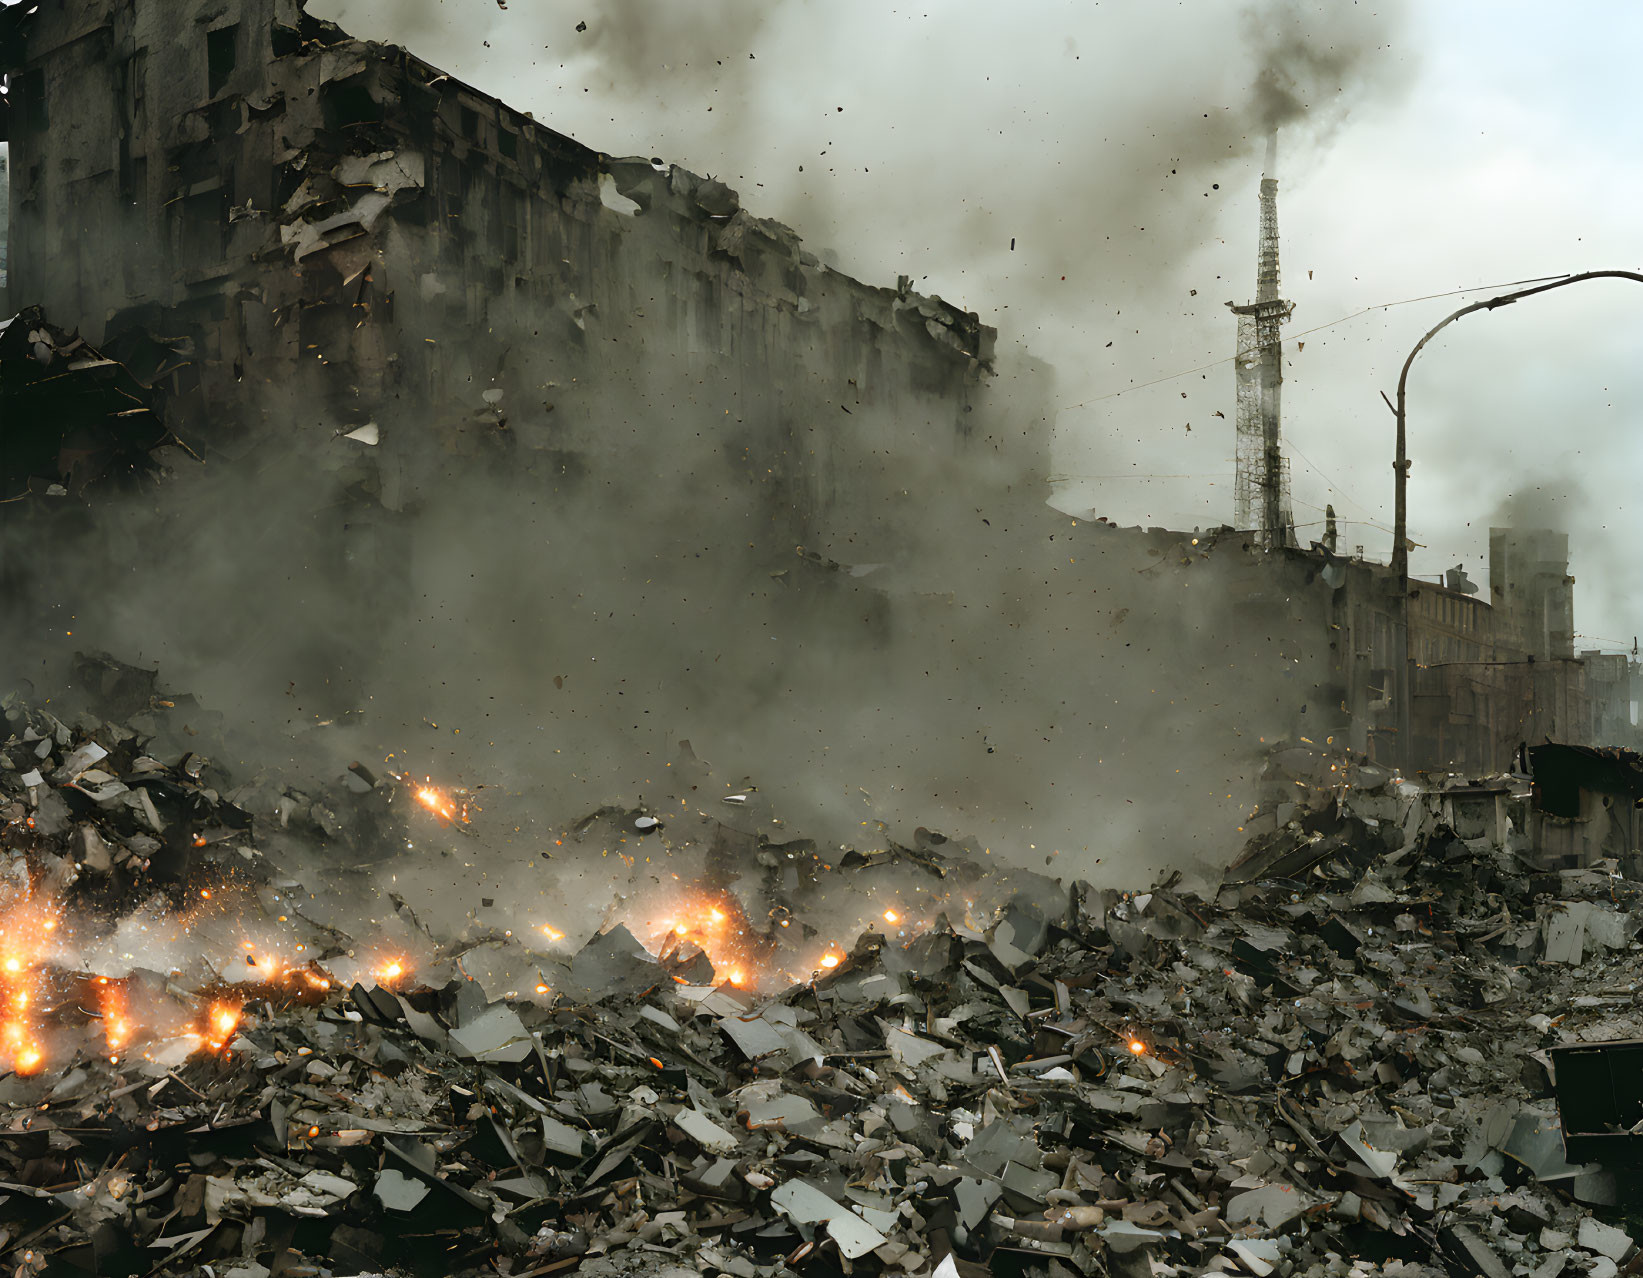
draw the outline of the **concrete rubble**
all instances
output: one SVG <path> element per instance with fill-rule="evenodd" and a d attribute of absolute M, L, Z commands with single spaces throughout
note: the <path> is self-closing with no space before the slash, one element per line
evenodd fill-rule
<path fill-rule="evenodd" d="M 307 956 L 276 974 L 133 966 L 94 952 L 80 971 L 41 970 L 27 1032 L 50 1044 L 46 1068 L 28 1068 L 13 1043 L 0 1087 L 0 1251 L 10 1273 L 70 1275 L 640 1274 L 1177 1275 L 1614 1275 L 1636 1269 L 1636 1179 L 1624 1168 L 1565 1161 L 1548 1052 L 1563 1044 L 1640 1036 L 1639 886 L 1607 865 L 1545 873 L 1508 847 L 1412 818 L 1411 786 L 1364 770 L 1253 844 L 1219 889 L 1197 894 L 1174 876 L 1138 894 L 1073 885 L 965 917 L 950 909 L 865 934 L 828 970 L 756 991 L 732 984 L 697 952 L 650 953 L 619 925 L 558 959 L 491 937 L 490 978 L 477 975 L 475 938 L 436 939 L 396 902 L 394 945 L 420 948 L 413 978 L 369 963 L 368 942 L 304 917 Z M 152 896 L 175 908 L 209 880 L 234 894 L 243 927 L 312 899 L 281 867 L 304 844 L 367 857 L 403 834 L 404 790 L 359 768 L 354 785 L 323 796 L 233 780 L 199 755 L 166 753 L 181 712 L 141 671 L 85 657 L 77 677 L 122 714 L 72 719 L 11 697 L 0 747 L 0 816 L 9 920 L 31 894 L 119 911 Z M 105 990 L 112 983 L 154 1023 L 163 1005 L 208 1021 L 123 1052 Z M 910 856 L 935 880 L 982 875 L 965 846 L 923 831 Z M 849 853 L 823 865 L 818 882 L 874 875 L 888 855 Z M 188 953 L 210 954 L 211 917 L 198 914 Z M 8 1001 L 23 989 L 4 955 Z M 814 883 L 792 886 L 795 919 Z"/>
<path fill-rule="evenodd" d="M 0 321 L 0 401 L 6 420 L 5 448 L 0 449 L 0 504 L 36 497 L 77 497 L 99 482 L 150 476 L 161 470 L 154 452 L 163 447 L 182 443 L 166 428 L 151 380 L 141 379 L 126 363 L 78 336 L 54 326 L 39 307 L 32 307 Z"/>

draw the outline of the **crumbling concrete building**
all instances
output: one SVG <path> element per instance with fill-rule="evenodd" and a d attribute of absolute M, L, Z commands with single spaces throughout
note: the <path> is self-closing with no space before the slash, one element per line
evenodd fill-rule
<path fill-rule="evenodd" d="M 1263 549 L 1251 535 L 1227 528 L 1196 535 L 1161 531 L 1124 533 L 1100 522 L 1084 525 L 1079 541 L 1088 556 L 1113 535 L 1150 544 L 1158 568 L 1182 580 L 1195 573 L 1217 583 L 1205 596 L 1226 595 L 1239 603 L 1198 616 L 1184 606 L 1181 618 L 1195 626 L 1221 625 L 1228 677 L 1262 686 L 1282 677 L 1293 705 L 1289 731 L 1310 743 L 1416 771 L 1482 776 L 1527 767 L 1523 748 L 1550 741 L 1585 746 L 1627 746 L 1637 738 L 1633 693 L 1638 665 L 1624 654 L 1573 653 L 1572 588 L 1565 535 L 1544 530 L 1491 529 L 1493 597 L 1487 601 L 1440 581 L 1410 578 L 1406 595 L 1391 568 L 1362 558 L 1333 556 L 1316 547 Z M 1409 689 L 1411 742 L 1406 750 L 1398 738 L 1397 706 L 1405 686 Z M 1534 569 L 1518 573 L 1506 565 L 1527 563 Z"/>
<path fill-rule="evenodd" d="M 887 530 L 861 477 L 861 457 L 922 464 L 971 450 L 1033 460 L 1047 455 L 1046 413 L 1017 385 L 1008 417 L 978 413 L 994 363 L 994 333 L 973 314 L 909 287 L 874 288 L 824 266 L 787 227 L 754 215 L 725 183 L 647 158 L 616 159 L 561 134 L 398 48 L 355 40 L 288 0 L 76 0 L 6 9 L 4 59 L 12 84 L 14 305 L 39 305 L 92 340 L 128 353 L 138 332 L 179 342 L 188 356 L 167 373 L 176 430 L 210 448 L 259 431 L 290 432 L 291 402 L 323 406 L 323 439 L 380 421 L 379 494 L 394 509 L 406 450 L 496 451 L 557 474 L 643 445 L 665 415 L 673 429 L 711 429 L 726 467 L 763 492 L 760 515 L 781 525 L 781 538 L 819 546 L 823 524 L 852 539 L 856 558 L 885 558 Z M 641 421 L 625 432 L 609 429 L 615 401 Z"/>

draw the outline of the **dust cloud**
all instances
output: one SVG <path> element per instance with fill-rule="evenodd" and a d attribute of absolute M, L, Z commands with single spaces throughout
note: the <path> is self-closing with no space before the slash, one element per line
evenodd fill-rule
<path fill-rule="evenodd" d="M 1251 52 L 1226 60 L 1202 32 L 1180 41 L 1177 18 L 1123 17 L 1159 54 L 1147 68 L 1100 40 L 1057 41 L 1055 77 L 1091 55 L 1062 105 L 1091 121 L 1087 155 L 1035 156 L 1029 118 L 978 128 L 1008 88 L 984 85 L 996 48 L 957 17 L 928 27 L 919 58 L 898 62 L 861 11 L 723 3 L 724 27 L 667 20 L 617 34 L 618 10 L 602 6 L 577 65 L 602 84 L 602 111 L 665 57 L 664 84 L 718 97 L 717 117 L 691 151 L 746 147 L 746 166 L 704 163 L 802 230 L 828 184 L 754 167 L 834 137 L 860 158 L 874 138 L 871 209 L 854 180 L 833 191 L 840 231 L 879 276 L 915 255 L 1013 338 L 995 380 L 975 394 L 971 447 L 903 446 L 921 426 L 817 396 L 780 363 L 749 371 L 733 413 L 709 381 L 595 331 L 573 363 L 520 333 L 485 338 L 508 352 L 510 431 L 476 429 L 406 398 L 375 405 L 385 460 L 365 459 L 326 407 L 278 386 L 255 391 L 261 412 L 288 428 L 263 434 L 251 455 L 182 463 L 164 489 L 101 504 L 81 529 L 72 514 L 12 535 L 11 575 L 32 601 L 5 620 L 13 657 L 43 672 L 80 647 L 160 667 L 165 686 L 192 691 L 234 726 L 227 767 L 337 773 L 355 758 L 469 789 L 483 811 L 440 858 L 398 867 L 431 911 L 463 909 L 464 888 L 559 891 L 604 872 L 557 850 L 567 825 L 603 806 L 720 811 L 675 771 L 685 739 L 725 786 L 761 795 L 771 832 L 808 836 L 827 848 L 912 841 L 915 826 L 974 837 L 983 855 L 1070 878 L 1134 882 L 1167 865 L 1207 870 L 1231 851 L 1263 746 L 1324 715 L 1313 654 L 1243 609 L 1238 547 L 1215 554 L 1089 525 L 1044 505 L 1046 457 L 1021 450 L 1052 410 L 1049 374 L 1020 351 L 1038 344 L 1069 354 L 1055 276 L 1071 271 L 1104 306 L 1158 286 L 1215 222 L 1208 179 L 1239 160 L 1272 112 L 1338 113 L 1373 78 L 1355 69 L 1375 45 L 1354 37 L 1330 57 L 1289 57 L 1293 32 L 1276 46 L 1275 87 L 1250 98 Z M 492 38 L 494 76 L 458 61 L 451 68 L 527 109 L 529 68 L 502 65 L 549 30 L 571 41 L 574 9 L 560 5 L 394 5 L 392 31 L 455 54 Z M 818 105 L 816 83 L 783 81 L 810 40 L 849 40 L 897 110 L 829 109 L 825 135 L 793 124 L 796 104 Z M 782 448 L 829 438 L 834 468 L 809 492 L 767 482 Z M 661 116 L 649 134 L 614 120 L 583 139 L 610 152 L 670 153 Z M 513 440 L 569 430 L 572 447 L 527 456 Z M 1025 40 L 998 55 L 1024 75 L 1037 51 Z M 364 16 L 368 5 L 312 5 L 326 16 Z M 1221 107 L 1180 88 L 1201 74 Z M 496 353 L 476 345 L 470 363 L 497 365 Z"/>

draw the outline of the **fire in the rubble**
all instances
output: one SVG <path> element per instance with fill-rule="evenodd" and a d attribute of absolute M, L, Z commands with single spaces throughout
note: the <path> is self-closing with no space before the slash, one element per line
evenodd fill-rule
<path fill-rule="evenodd" d="M 98 1001 L 106 1048 L 112 1058 L 116 1058 L 131 1042 L 135 1028 L 131 1014 L 127 994 L 122 983 L 102 978 L 98 981 L 99 997 Z"/>
<path fill-rule="evenodd" d="M 0 1067 L 25 1075 L 37 1072 L 46 1061 L 37 1023 L 42 962 L 49 957 L 49 944 L 58 924 L 57 910 L 35 896 L 32 884 L 12 890 L 10 898 L 0 915 Z"/>
<path fill-rule="evenodd" d="M 741 987 L 756 987 L 766 972 L 775 949 L 773 941 L 754 928 L 735 896 L 724 890 L 701 886 L 690 887 L 648 923 L 647 947 L 665 961 L 685 959 L 697 950 L 706 956 L 716 979 Z"/>
<path fill-rule="evenodd" d="M 197 1033 L 200 1040 L 213 1051 L 221 1051 L 232 1039 L 241 1021 L 243 1005 L 238 1002 L 227 999 L 218 999 L 210 1003 L 205 1012 L 202 1029 Z"/>

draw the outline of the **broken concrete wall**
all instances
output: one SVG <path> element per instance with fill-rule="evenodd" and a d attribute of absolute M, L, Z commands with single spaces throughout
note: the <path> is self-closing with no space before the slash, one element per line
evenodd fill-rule
<path fill-rule="evenodd" d="M 173 374 L 176 424 L 234 452 L 271 430 L 289 440 L 293 403 L 320 406 L 330 428 L 360 426 L 390 405 L 396 420 L 379 455 L 447 450 L 504 449 L 515 465 L 564 476 L 596 457 L 643 455 L 660 434 L 707 439 L 722 468 L 758 491 L 748 517 L 779 524 L 783 541 L 852 548 L 838 558 L 885 560 L 905 528 L 883 504 L 893 487 L 959 456 L 997 465 L 1003 483 L 1033 483 L 1048 456 L 1047 412 L 1018 392 L 1008 409 L 986 402 L 994 335 L 974 315 L 908 288 L 876 289 L 822 267 L 787 227 L 753 215 L 724 183 L 646 160 L 616 160 L 560 135 L 393 47 L 358 42 L 302 14 L 292 0 L 123 4 L 86 0 L 40 13 L 27 25 L 17 141 L 16 295 L 82 318 L 92 340 L 134 325 L 194 338 L 196 362 Z"/>

